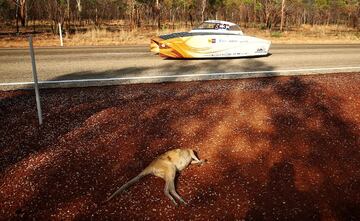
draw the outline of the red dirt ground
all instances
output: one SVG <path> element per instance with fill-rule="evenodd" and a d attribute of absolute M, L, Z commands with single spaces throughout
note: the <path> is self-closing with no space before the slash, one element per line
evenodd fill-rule
<path fill-rule="evenodd" d="M 38 128 L 33 91 L 0 91 L 0 219 L 25 220 L 31 219 L 42 220 L 170 220 L 234 220 L 360 220 L 360 74 L 351 73 L 317 76 L 293 77 L 177 83 L 126 85 L 121 86 L 41 90 L 44 118 L 44 124 Z M 163 193 L 164 183 L 160 178 L 148 176 L 106 204 L 100 203 L 123 184 L 136 175 L 157 156 L 171 148 L 190 148 L 197 150 L 199 157 L 209 161 L 204 166 L 190 166 L 179 175 L 176 184 L 179 194 L 188 202 L 187 206 L 174 207 Z"/>

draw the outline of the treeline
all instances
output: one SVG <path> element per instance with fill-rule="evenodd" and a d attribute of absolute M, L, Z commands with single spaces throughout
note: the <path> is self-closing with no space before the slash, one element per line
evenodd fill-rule
<path fill-rule="evenodd" d="M 284 29 L 302 24 L 321 25 L 337 24 L 344 25 L 355 28 L 359 28 L 360 0 L 0 0 L 0 19 L 3 22 L 14 22 L 23 26 L 28 25 L 30 20 L 45 21 L 51 22 L 53 30 L 56 31 L 56 25 L 60 23 L 69 30 L 73 27 L 81 26 L 90 23 L 98 26 L 109 20 L 123 20 L 129 28 L 148 26 L 152 26 L 160 28 L 165 25 L 187 24 L 192 25 L 207 19 L 218 19 L 231 21 L 246 26 L 256 26 L 261 28 L 274 29 Z"/>

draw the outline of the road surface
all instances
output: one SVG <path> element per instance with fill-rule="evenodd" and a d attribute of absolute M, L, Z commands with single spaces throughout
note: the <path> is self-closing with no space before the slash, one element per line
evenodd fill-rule
<path fill-rule="evenodd" d="M 165 59 L 150 53 L 147 46 L 97 47 L 59 48 L 36 48 L 35 51 L 38 74 L 43 86 L 65 86 L 78 85 L 82 86 L 99 85 L 118 83 L 138 83 L 211 79 L 234 78 L 286 75 L 293 75 L 315 73 L 360 72 L 360 44 L 327 45 L 288 45 L 278 44 L 271 47 L 269 57 L 226 59 L 214 59 L 180 60 Z M 0 89 L 29 87 L 32 80 L 31 63 L 28 49 L 0 49 Z"/>

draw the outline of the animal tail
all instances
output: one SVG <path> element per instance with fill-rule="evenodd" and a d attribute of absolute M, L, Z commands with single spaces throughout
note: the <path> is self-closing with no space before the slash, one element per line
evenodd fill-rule
<path fill-rule="evenodd" d="M 117 190 L 108 198 L 104 201 L 104 203 L 107 202 L 126 189 L 130 186 L 132 185 L 141 179 L 142 177 L 147 175 L 148 173 L 144 171 L 142 172 L 138 175 L 123 185 Z"/>

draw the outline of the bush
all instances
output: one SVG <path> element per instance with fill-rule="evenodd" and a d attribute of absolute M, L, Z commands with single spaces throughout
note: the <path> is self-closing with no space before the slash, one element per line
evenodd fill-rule
<path fill-rule="evenodd" d="M 275 32 L 271 32 L 271 37 L 276 37 L 277 38 L 281 37 L 281 32 L 277 31 L 273 31 Z"/>

